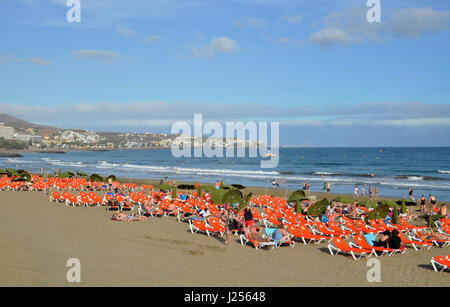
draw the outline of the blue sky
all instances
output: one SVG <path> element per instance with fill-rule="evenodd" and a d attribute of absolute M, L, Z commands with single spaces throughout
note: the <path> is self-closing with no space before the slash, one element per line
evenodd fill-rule
<path fill-rule="evenodd" d="M 82 128 L 103 131 L 149 131 L 168 132 L 173 122 L 180 119 L 193 120 L 193 113 L 202 113 L 204 120 L 280 121 L 280 143 L 287 145 L 330 146 L 406 146 L 411 145 L 450 146 L 450 2 L 437 0 L 381 1 L 381 23 L 368 24 L 366 0 L 321 1 L 288 0 L 81 0 L 81 23 L 68 23 L 66 0 L 1 0 L 0 5 L 0 111 L 26 120 L 68 128 Z"/>

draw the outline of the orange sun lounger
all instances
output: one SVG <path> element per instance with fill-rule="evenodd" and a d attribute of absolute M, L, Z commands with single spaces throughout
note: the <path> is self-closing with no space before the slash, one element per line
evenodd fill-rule
<path fill-rule="evenodd" d="M 369 257 L 371 256 L 372 252 L 371 250 L 358 248 L 347 245 L 343 239 L 339 237 L 333 237 L 332 240 L 333 244 L 329 244 L 328 247 L 329 250 L 331 255 L 336 255 L 340 252 L 342 252 L 350 254 L 355 260 L 359 260 L 362 256 L 366 255 Z M 333 254 L 333 249 L 337 253 Z M 356 256 L 359 255 L 359 257 Z"/>

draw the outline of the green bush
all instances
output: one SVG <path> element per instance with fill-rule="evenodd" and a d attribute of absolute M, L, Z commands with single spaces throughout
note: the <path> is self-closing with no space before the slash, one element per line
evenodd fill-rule
<path fill-rule="evenodd" d="M 246 187 L 242 185 L 238 184 L 231 184 L 231 186 L 236 188 L 237 189 L 242 190 L 240 189 L 245 189 Z"/>
<path fill-rule="evenodd" d="M 111 179 L 113 182 L 117 182 L 117 179 L 115 175 L 111 175 L 106 178 L 106 182 L 107 182 Z"/>
<path fill-rule="evenodd" d="M 389 205 L 385 204 L 383 204 L 381 205 L 366 215 L 366 220 L 370 220 L 383 219 L 388 215 L 389 211 Z"/>
<path fill-rule="evenodd" d="M 355 201 L 354 200 L 353 198 L 349 196 L 348 196 L 343 195 L 339 196 L 332 200 L 335 202 L 337 202 L 345 204 L 351 204 Z"/>
<path fill-rule="evenodd" d="M 406 212 L 406 202 L 407 201 L 403 200 L 402 199 L 400 212 L 403 214 L 407 213 Z"/>
<path fill-rule="evenodd" d="M 231 204 L 236 203 L 242 204 L 243 202 L 243 196 L 241 192 L 239 190 L 235 189 L 232 189 L 223 194 L 222 200 L 221 204 L 227 203 Z"/>
<path fill-rule="evenodd" d="M 90 176 L 89 179 L 90 181 L 95 182 L 104 182 L 103 178 L 101 176 L 97 174 L 94 174 Z"/>
<path fill-rule="evenodd" d="M 327 198 L 325 198 L 317 202 L 310 207 L 307 212 L 308 215 L 317 217 L 324 213 L 329 205 L 330 204 Z"/>
<path fill-rule="evenodd" d="M 23 150 L 28 148 L 28 145 L 24 142 L 16 140 L 7 140 L 2 137 L 0 139 L 0 148 L 10 150 Z"/>
<path fill-rule="evenodd" d="M 177 186 L 178 189 L 185 190 L 194 190 L 195 188 L 195 186 L 193 185 L 185 184 L 181 184 Z"/>
<path fill-rule="evenodd" d="M 364 207 L 368 209 L 374 209 L 378 207 L 378 204 L 375 202 L 371 201 L 367 200 L 369 201 L 363 201 L 358 203 L 359 205 Z"/>

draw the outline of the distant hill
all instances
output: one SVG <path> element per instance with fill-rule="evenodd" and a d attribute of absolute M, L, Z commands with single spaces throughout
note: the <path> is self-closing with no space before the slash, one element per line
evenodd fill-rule
<path fill-rule="evenodd" d="M 11 116 L 3 113 L 0 113 L 0 123 L 2 123 L 6 126 L 8 126 L 12 127 L 16 129 L 22 129 L 33 128 L 38 130 L 38 134 L 42 135 L 44 136 L 51 135 L 56 132 L 61 131 L 62 129 L 50 126 L 40 125 L 28 122 Z"/>

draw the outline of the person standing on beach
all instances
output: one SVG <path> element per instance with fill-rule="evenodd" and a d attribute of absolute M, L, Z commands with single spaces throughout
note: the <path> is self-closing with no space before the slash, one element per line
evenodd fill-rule
<path fill-rule="evenodd" d="M 373 194 L 373 190 L 371 186 L 369 186 L 369 199 L 372 200 Z"/>
<path fill-rule="evenodd" d="M 409 187 L 409 197 L 412 201 L 413 199 L 413 191 L 411 187 Z"/>
<path fill-rule="evenodd" d="M 361 194 L 363 198 L 365 195 L 365 187 L 363 184 L 361 188 Z"/>
<path fill-rule="evenodd" d="M 326 193 L 327 185 L 324 181 L 323 188 L 323 193 L 325 194 Z"/>
<path fill-rule="evenodd" d="M 226 238 L 225 245 L 229 245 L 229 243 L 231 239 L 233 229 L 235 228 L 234 223 L 234 217 L 233 212 L 231 207 L 226 211 L 225 212 L 225 220 L 226 234 Z"/>
<path fill-rule="evenodd" d="M 359 194 L 358 186 L 356 185 L 354 189 L 354 198 L 357 199 Z"/>
<path fill-rule="evenodd" d="M 379 191 L 377 187 L 375 187 L 375 200 L 378 200 L 379 198 Z"/>
<path fill-rule="evenodd" d="M 424 195 L 422 194 L 421 198 L 418 200 L 420 200 L 420 204 L 421 208 L 420 211 L 421 213 L 425 213 L 425 211 L 426 199 Z"/>
<path fill-rule="evenodd" d="M 197 192 L 200 186 L 197 180 L 194 185 L 195 190 L 197 190 Z"/>
<path fill-rule="evenodd" d="M 327 193 L 331 193 L 331 185 L 329 181 L 327 184 Z"/>
<path fill-rule="evenodd" d="M 430 211 L 429 215 L 430 215 L 434 214 L 434 210 L 436 206 L 436 201 L 435 197 L 431 194 L 430 193 L 429 197 L 431 205 L 430 206 Z"/>
<path fill-rule="evenodd" d="M 249 228 L 253 227 L 253 215 L 250 208 L 247 205 L 244 210 L 244 216 L 245 226 Z"/>
<path fill-rule="evenodd" d="M 220 189 L 220 183 L 218 179 L 215 186 L 217 188 L 215 189 Z"/>

